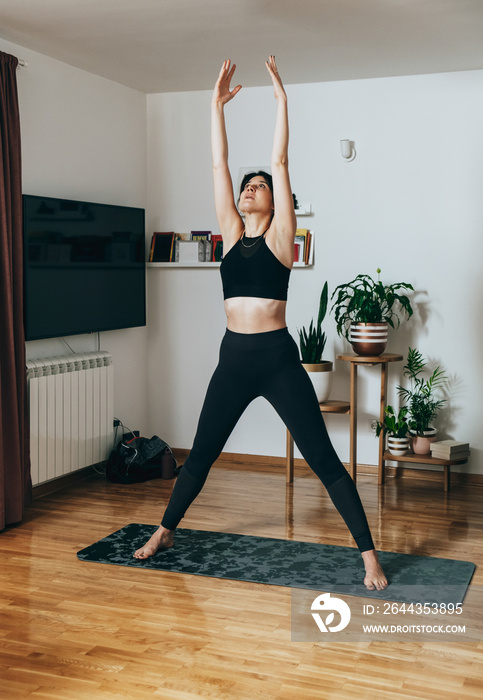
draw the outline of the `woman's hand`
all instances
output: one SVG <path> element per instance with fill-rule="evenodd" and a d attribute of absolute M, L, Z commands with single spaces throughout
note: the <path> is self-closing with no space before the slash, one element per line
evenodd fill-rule
<path fill-rule="evenodd" d="M 236 96 L 235 95 L 240 91 L 242 86 L 238 85 L 230 91 L 230 83 L 236 68 L 235 63 L 230 67 L 231 60 L 224 61 L 224 62 L 214 89 L 212 101 L 219 104 L 224 105 Z"/>
<path fill-rule="evenodd" d="M 270 74 L 274 88 L 275 96 L 277 100 L 280 98 L 286 99 L 286 95 L 280 75 L 279 75 L 274 56 L 270 55 L 269 59 L 266 63 L 267 68 Z"/>

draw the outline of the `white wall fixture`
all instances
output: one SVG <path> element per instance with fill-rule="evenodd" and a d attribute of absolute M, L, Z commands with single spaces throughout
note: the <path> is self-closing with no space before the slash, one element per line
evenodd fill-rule
<path fill-rule="evenodd" d="M 295 209 L 295 212 L 297 216 L 308 216 L 312 214 L 312 205 L 309 203 L 305 202 L 298 203 L 298 205 Z"/>
<path fill-rule="evenodd" d="M 341 154 L 343 158 L 349 162 L 354 160 L 356 156 L 356 151 L 353 142 L 348 139 L 344 139 L 340 141 Z"/>

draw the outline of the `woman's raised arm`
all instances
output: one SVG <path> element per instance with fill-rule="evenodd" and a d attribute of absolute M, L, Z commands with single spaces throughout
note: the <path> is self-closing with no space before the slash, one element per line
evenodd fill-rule
<path fill-rule="evenodd" d="M 288 255 L 293 261 L 293 244 L 297 224 L 296 219 L 288 167 L 288 152 L 289 132 L 287 98 L 275 61 L 275 57 L 271 55 L 266 63 L 267 68 L 272 79 L 277 106 L 277 110 L 271 161 L 273 184 L 274 207 L 275 211 L 274 220 L 276 235 L 275 244 L 280 255 L 286 260 Z"/>
<path fill-rule="evenodd" d="M 214 189 L 215 209 L 217 218 L 224 241 L 230 248 L 240 235 L 243 228 L 243 222 L 238 212 L 234 198 L 232 181 L 228 166 L 228 145 L 224 114 L 224 107 L 241 90 L 241 84 L 230 90 L 230 85 L 236 66 L 227 59 L 223 64 L 213 92 L 212 101 L 211 124 L 211 137 Z"/>

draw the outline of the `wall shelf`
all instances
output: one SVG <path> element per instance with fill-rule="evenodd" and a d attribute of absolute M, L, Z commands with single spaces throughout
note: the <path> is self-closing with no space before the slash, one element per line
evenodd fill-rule
<path fill-rule="evenodd" d="M 171 262 L 147 262 L 146 265 L 147 268 L 216 268 L 220 266 L 220 262 L 187 263 Z M 294 263 L 293 268 L 313 268 L 313 264 Z"/>
<path fill-rule="evenodd" d="M 145 267 L 152 268 L 215 268 L 220 266 L 220 262 L 202 262 L 183 263 L 175 262 L 147 262 Z"/>

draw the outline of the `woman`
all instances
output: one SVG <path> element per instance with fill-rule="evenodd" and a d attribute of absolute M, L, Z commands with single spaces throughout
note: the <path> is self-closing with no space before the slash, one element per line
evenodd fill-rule
<path fill-rule="evenodd" d="M 144 559 L 173 544 L 174 531 L 188 508 L 203 486 L 209 471 L 245 408 L 256 396 L 264 396 L 275 408 L 288 427 L 305 459 L 321 480 L 350 530 L 362 554 L 366 572 L 364 583 L 369 590 L 383 590 L 388 584 L 378 560 L 362 505 L 354 484 L 331 445 L 310 379 L 300 363 L 297 346 L 287 331 L 285 316 L 288 282 L 293 263 L 296 222 L 288 168 L 288 124 L 287 97 L 272 55 L 266 64 L 274 86 L 277 109 L 271 164 L 272 175 L 262 172 L 248 174 L 243 180 L 237 210 L 228 165 L 228 149 L 223 107 L 241 90 L 241 85 L 229 90 L 236 66 L 225 60 L 214 90 L 212 102 L 212 153 L 216 213 L 223 239 L 224 258 L 221 267 L 227 324 L 227 330 L 221 346 L 219 363 L 209 385 L 192 449 L 179 475 L 160 527 L 145 545 L 135 552 L 134 557 Z"/>

